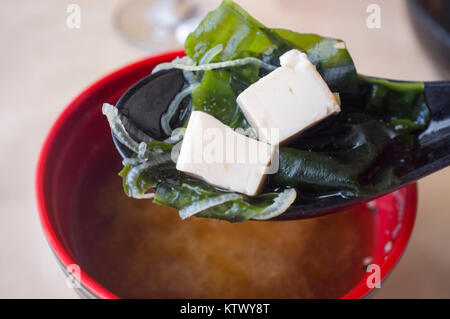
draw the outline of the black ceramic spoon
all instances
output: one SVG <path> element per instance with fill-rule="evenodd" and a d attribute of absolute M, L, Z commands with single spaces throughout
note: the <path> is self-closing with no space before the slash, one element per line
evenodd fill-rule
<path fill-rule="evenodd" d="M 431 111 L 431 118 L 428 128 L 418 136 L 417 159 L 411 169 L 399 177 L 401 184 L 394 188 L 377 193 L 369 197 L 362 197 L 347 199 L 340 196 L 334 196 L 326 197 L 309 204 L 292 206 L 283 214 L 273 220 L 290 220 L 316 217 L 340 211 L 350 207 L 379 197 L 420 179 L 450 165 L 450 82 L 425 82 L 425 95 L 427 104 Z M 170 103 L 183 86 L 184 82 L 183 73 L 179 70 L 173 70 L 161 71 L 146 77 L 134 85 L 121 97 L 116 106 L 125 115 L 140 129 L 157 139 L 162 139 L 166 137 L 160 126 L 160 118 L 167 109 Z M 119 142 L 113 135 L 115 145 L 122 157 L 130 157 L 132 152 Z"/>

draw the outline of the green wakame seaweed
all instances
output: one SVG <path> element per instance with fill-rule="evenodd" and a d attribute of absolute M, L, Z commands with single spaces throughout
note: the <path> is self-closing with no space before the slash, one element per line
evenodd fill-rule
<path fill-rule="evenodd" d="M 217 9 L 209 13 L 187 40 L 185 46 L 187 55 L 197 63 L 214 48 L 221 47 L 220 53 L 214 55 L 211 62 L 227 61 L 247 57 L 255 57 L 273 65 L 279 65 L 279 56 L 294 48 L 305 52 L 321 74 L 333 92 L 339 92 L 342 103 L 340 113 L 323 121 L 300 136 L 296 141 L 285 147 L 280 147 L 280 166 L 278 172 L 268 177 L 262 195 L 231 201 L 208 209 L 195 216 L 224 219 L 230 221 L 243 221 L 256 216 L 265 208 L 272 204 L 278 193 L 285 188 L 295 188 L 298 194 L 295 204 L 300 204 L 316 200 L 320 197 L 335 194 L 347 197 L 364 196 L 398 185 L 397 175 L 413 160 L 416 135 L 426 128 L 431 114 L 425 102 L 423 83 L 399 83 L 358 75 L 351 57 L 342 41 L 313 34 L 301 34 L 287 30 L 267 28 L 249 15 L 233 1 L 225 0 Z M 233 128 L 248 128 L 249 124 L 236 103 L 236 96 L 267 73 L 255 65 L 249 65 L 202 72 L 200 85 L 192 93 L 192 109 L 206 112 Z M 180 209 L 196 201 L 227 193 L 177 171 L 173 162 L 169 161 L 140 173 L 135 182 L 141 192 L 156 186 L 154 202 Z M 132 165 L 125 167 L 121 174 L 125 179 Z"/>

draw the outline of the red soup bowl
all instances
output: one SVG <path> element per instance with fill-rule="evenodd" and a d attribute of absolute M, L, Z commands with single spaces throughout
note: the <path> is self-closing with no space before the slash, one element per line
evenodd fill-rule
<path fill-rule="evenodd" d="M 120 297 L 101 284 L 101 280 L 90 274 L 89 266 L 80 261 L 77 244 L 79 240 L 71 231 L 74 216 L 80 213 L 74 203 L 81 188 L 96 187 L 81 182 L 87 173 L 92 174 L 99 165 L 118 172 L 121 166 L 121 160 L 114 147 L 107 122 L 101 112 L 103 102 L 114 104 L 125 91 L 140 79 L 148 75 L 157 64 L 173 60 L 176 56 L 183 56 L 185 52 L 177 51 L 150 57 L 120 69 L 106 76 L 89 87 L 70 103 L 52 126 L 42 148 L 38 162 L 36 178 L 36 192 L 39 215 L 46 238 L 58 261 L 78 292 L 82 297 L 115 298 Z M 362 215 L 374 220 L 373 225 L 372 252 L 364 263 L 366 267 L 364 273 L 356 284 L 340 297 L 347 298 L 359 298 L 367 296 L 376 286 L 374 280 L 378 274 L 381 280 L 389 274 L 399 260 L 406 247 L 411 234 L 415 219 L 417 203 L 417 186 L 413 184 L 366 204 L 361 205 Z M 370 263 L 377 266 L 367 267 Z"/>

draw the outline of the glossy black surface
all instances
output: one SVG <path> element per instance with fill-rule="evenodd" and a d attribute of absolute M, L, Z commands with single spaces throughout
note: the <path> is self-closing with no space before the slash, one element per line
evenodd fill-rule
<path fill-rule="evenodd" d="M 427 104 L 431 111 L 431 120 L 427 129 L 419 135 L 416 160 L 411 169 L 403 173 L 400 177 L 402 184 L 395 188 L 374 194 L 369 197 L 362 197 L 347 199 L 338 194 L 325 197 L 308 204 L 292 206 L 283 214 L 274 220 L 290 220 L 317 217 L 339 211 L 362 202 L 374 199 L 391 192 L 450 165 L 450 82 L 426 82 L 425 87 L 425 95 Z M 155 137 L 164 137 L 160 124 L 160 118 L 167 108 L 173 98 L 183 85 L 184 78 L 182 72 L 175 70 L 170 70 L 156 73 L 140 81 L 124 94 L 117 105 L 120 111 L 127 110 L 129 119 L 148 134 Z M 130 156 L 129 151 L 113 137 L 114 142 L 120 154 L 124 157 Z"/>
<path fill-rule="evenodd" d="M 163 113 L 165 113 L 170 103 L 184 85 L 184 79 L 182 71 L 174 69 L 170 70 L 162 71 L 150 75 L 142 79 L 125 92 L 116 104 L 116 106 L 125 117 L 139 129 L 155 139 L 161 140 L 167 137 L 162 130 L 160 120 Z M 114 142 L 118 150 L 122 157 L 129 157 L 132 155 L 129 150 L 114 138 Z M 133 138 L 133 130 L 127 127 L 130 134 Z"/>
<path fill-rule="evenodd" d="M 367 201 L 374 199 L 391 192 L 401 187 L 414 182 L 421 178 L 431 174 L 450 165 L 450 82 L 427 82 L 425 85 L 425 93 L 427 104 L 431 111 L 431 120 L 427 129 L 418 136 L 418 146 L 416 150 L 419 153 L 412 169 L 404 173 L 400 178 L 402 184 L 395 188 L 383 192 L 377 193 L 372 196 L 368 197 L 352 199 L 346 199 L 337 194 L 336 196 L 328 197 L 307 205 L 295 206 L 290 207 L 285 213 L 278 217 L 279 220 L 287 220 L 308 218 L 320 216 L 335 212 L 341 211 L 345 208 Z"/>

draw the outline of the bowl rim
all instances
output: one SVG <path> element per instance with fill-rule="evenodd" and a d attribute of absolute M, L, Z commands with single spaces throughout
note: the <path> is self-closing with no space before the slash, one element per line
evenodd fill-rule
<path fill-rule="evenodd" d="M 44 185 L 45 181 L 46 163 L 49 157 L 49 153 L 56 138 L 66 121 L 76 109 L 82 100 L 107 83 L 134 69 L 138 69 L 146 65 L 151 60 L 165 60 L 175 55 L 184 55 L 184 50 L 178 50 L 159 54 L 144 58 L 113 71 L 91 84 L 75 97 L 63 110 L 52 125 L 45 138 L 39 153 L 36 169 L 35 182 L 35 192 L 39 217 L 46 239 L 62 267 L 66 268 L 70 265 L 77 263 L 70 255 L 66 249 L 53 226 L 45 198 Z M 80 284 L 100 298 L 113 299 L 119 298 L 94 280 L 81 267 L 80 272 Z"/>
<path fill-rule="evenodd" d="M 161 60 L 167 60 L 175 57 L 185 55 L 184 50 L 176 50 L 150 56 L 126 65 L 102 77 L 90 85 L 75 97 L 63 110 L 52 125 L 44 140 L 38 156 L 35 179 L 35 193 L 39 217 L 45 237 L 56 258 L 66 274 L 70 274 L 66 267 L 78 263 L 69 254 L 53 225 L 50 215 L 50 211 L 47 206 L 45 198 L 44 184 L 45 184 L 46 163 L 50 155 L 50 151 L 55 140 L 66 121 L 77 108 L 81 101 L 101 87 L 113 80 L 120 77 L 133 70 L 147 66 L 150 61 Z M 413 197 L 411 213 L 406 214 L 405 227 L 397 239 L 388 259 L 381 266 L 381 279 L 383 280 L 393 269 L 406 249 L 414 226 L 417 212 L 417 183 L 406 186 Z M 119 299 L 119 297 L 101 285 L 91 277 L 80 267 L 80 272 L 79 277 L 73 277 L 79 282 L 81 287 L 97 297 L 104 299 Z M 351 299 L 366 297 L 373 289 L 369 288 L 366 283 L 367 274 L 359 283 L 341 298 L 344 299 Z"/>
<path fill-rule="evenodd" d="M 395 241 L 395 243 L 392 249 L 389 253 L 389 258 L 386 259 L 380 267 L 381 275 L 381 281 L 383 282 L 392 272 L 398 264 L 401 257 L 402 257 L 406 250 L 414 227 L 417 214 L 418 200 L 418 190 L 417 183 L 413 183 L 405 186 L 399 189 L 407 189 L 413 200 L 409 202 L 412 206 L 410 209 L 410 213 L 406 214 L 404 222 L 405 227 Z M 367 273 L 364 277 L 355 287 L 342 297 L 342 299 L 354 299 L 367 297 L 371 293 L 376 292 L 376 288 L 369 288 L 367 284 L 367 278 L 371 273 Z M 387 194 L 388 195 L 394 193 L 394 192 Z"/>

